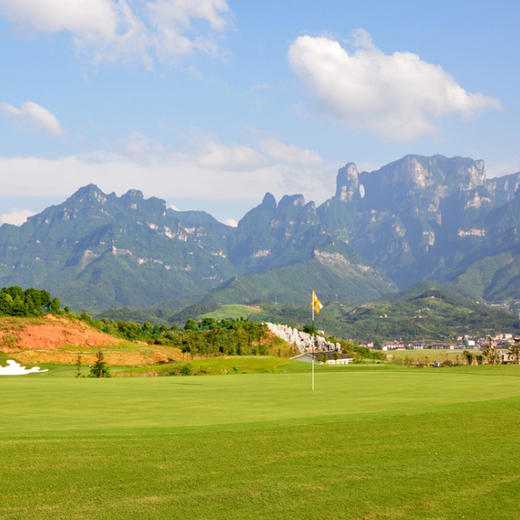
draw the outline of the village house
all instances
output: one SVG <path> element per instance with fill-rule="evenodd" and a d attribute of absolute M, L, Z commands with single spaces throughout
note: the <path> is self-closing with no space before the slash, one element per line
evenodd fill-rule
<path fill-rule="evenodd" d="M 389 341 L 387 342 L 383 342 L 382 345 L 382 350 L 386 351 L 391 350 L 405 350 L 406 348 L 405 344 L 401 342 L 397 341 Z"/>
<path fill-rule="evenodd" d="M 354 358 L 349 357 L 342 353 L 332 352 L 306 352 L 292 357 L 291 359 L 302 361 L 310 363 L 314 360 L 314 362 L 318 364 L 341 365 L 346 365 L 353 361 Z"/>

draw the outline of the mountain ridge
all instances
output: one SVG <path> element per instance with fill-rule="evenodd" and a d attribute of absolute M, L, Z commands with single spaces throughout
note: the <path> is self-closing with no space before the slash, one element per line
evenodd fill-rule
<path fill-rule="evenodd" d="M 359 172 L 355 163 L 348 163 L 338 171 L 335 194 L 318 206 L 299 194 L 285 195 L 277 202 L 272 194 L 266 193 L 261 203 L 243 216 L 234 229 L 203 211 L 177 211 L 166 207 L 165 201 L 156 197 L 145 198 L 140 190 L 129 190 L 121 196 L 105 193 L 93 184 L 82 187 L 64 201 L 29 218 L 23 226 L 0 226 L 0 283 L 51 288 L 63 301 L 77 308 L 98 308 L 116 305 L 149 306 L 176 298 L 180 299 L 209 293 L 225 302 L 234 296 L 248 302 L 261 298 L 300 301 L 310 288 L 319 290 L 325 300 L 336 298 L 356 304 L 431 278 L 462 295 L 494 301 L 515 301 L 520 287 L 519 234 L 520 172 L 487 180 L 483 161 L 462 157 L 408 155 L 371 172 Z M 236 277 L 244 281 L 239 292 L 225 284 Z"/>

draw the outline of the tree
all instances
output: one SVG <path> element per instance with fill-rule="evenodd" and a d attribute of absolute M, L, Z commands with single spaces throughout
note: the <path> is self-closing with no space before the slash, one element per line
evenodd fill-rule
<path fill-rule="evenodd" d="M 306 324 L 303 328 L 303 332 L 313 335 L 314 335 L 318 332 L 317 331 L 316 327 L 312 324 Z"/>
<path fill-rule="evenodd" d="M 206 329 L 211 329 L 215 328 L 216 324 L 215 320 L 214 319 L 210 317 L 205 317 L 200 323 L 200 328 L 205 330 Z"/>
<path fill-rule="evenodd" d="M 81 360 L 81 354 L 78 354 L 77 360 L 76 363 L 77 372 L 76 373 L 76 377 L 79 378 L 81 377 L 81 365 L 82 367 Z"/>
<path fill-rule="evenodd" d="M 197 324 L 195 320 L 193 319 L 188 319 L 185 324 L 184 328 L 186 331 L 191 330 L 197 330 Z"/>
<path fill-rule="evenodd" d="M 14 304 L 14 301 L 11 295 L 7 292 L 2 292 L 0 295 L 0 312 L 8 315 L 12 313 L 12 309 Z"/>
<path fill-rule="evenodd" d="M 51 296 L 49 292 L 45 290 L 41 290 L 43 291 L 40 291 L 41 299 L 41 305 L 44 307 L 49 308 L 51 303 Z"/>
<path fill-rule="evenodd" d="M 466 350 L 463 353 L 464 357 L 465 356 L 468 365 L 472 365 L 473 359 L 473 353 L 470 352 Z"/>
<path fill-rule="evenodd" d="M 59 312 L 61 307 L 61 303 L 59 299 L 56 297 L 54 297 L 51 302 L 50 305 L 50 309 L 52 313 L 57 313 Z"/>
<path fill-rule="evenodd" d="M 148 333 L 152 331 L 153 330 L 153 326 L 150 321 L 145 321 L 142 326 L 142 330 Z"/>
<path fill-rule="evenodd" d="M 187 365 L 183 365 L 180 369 L 180 373 L 185 376 L 188 376 L 192 374 L 192 368 L 191 364 L 185 364 Z"/>
<path fill-rule="evenodd" d="M 519 364 L 520 362 L 520 337 L 515 337 L 514 339 L 514 343 L 509 349 L 510 358 L 513 363 Z"/>
<path fill-rule="evenodd" d="M 484 349 L 483 350 L 483 354 L 489 364 L 494 364 L 496 360 L 496 357 L 494 343 L 494 339 L 492 336 L 488 336 L 488 346 Z"/>
<path fill-rule="evenodd" d="M 104 360 L 103 352 L 99 351 L 96 355 L 97 358 L 95 364 L 91 367 L 89 377 L 102 378 L 111 377 L 108 365 Z"/>

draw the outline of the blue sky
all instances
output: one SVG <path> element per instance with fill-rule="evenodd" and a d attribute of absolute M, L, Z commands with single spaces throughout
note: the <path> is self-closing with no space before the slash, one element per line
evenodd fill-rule
<path fill-rule="evenodd" d="M 489 177 L 520 171 L 519 132 L 519 9 L 517 2 L 387 2 L 311 1 L 140 0 L 0 0 L 0 59 L 2 74 L 0 94 L 0 222 L 21 222 L 25 216 L 64 199 L 81 186 L 93 181 L 105 191 L 121 194 L 132 187 L 140 189 L 148 196 L 159 196 L 179 209 L 206 209 L 222 220 L 238 219 L 269 190 L 277 196 L 298 192 L 319 203 L 333 192 L 336 169 L 352 160 L 362 169 L 373 169 L 409 153 L 459 155 L 485 159 Z"/>

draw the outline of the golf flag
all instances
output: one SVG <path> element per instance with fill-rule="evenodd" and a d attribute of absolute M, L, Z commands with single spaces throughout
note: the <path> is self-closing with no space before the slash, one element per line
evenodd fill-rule
<path fill-rule="evenodd" d="M 319 313 L 323 307 L 323 306 L 319 300 L 314 290 L 313 289 L 310 307 L 317 313 L 315 314 L 319 314 Z"/>

